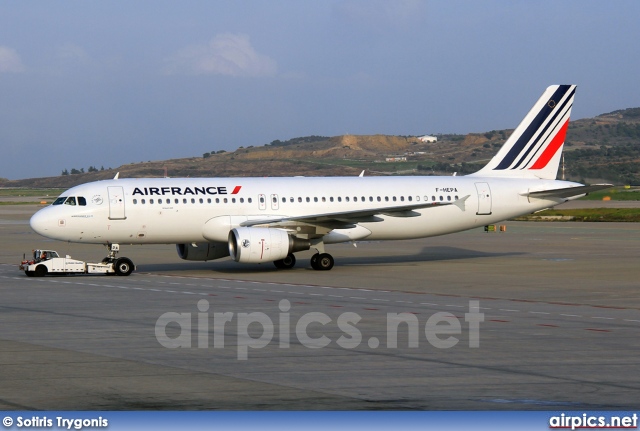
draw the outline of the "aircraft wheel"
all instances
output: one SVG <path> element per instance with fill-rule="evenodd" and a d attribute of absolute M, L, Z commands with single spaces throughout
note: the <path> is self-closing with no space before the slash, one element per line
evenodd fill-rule
<path fill-rule="evenodd" d="M 322 270 L 330 270 L 333 268 L 334 264 L 334 260 L 332 256 L 330 254 L 326 253 L 322 253 L 317 255 L 317 259 L 314 267 L 312 262 L 312 266 L 315 268 L 313 269 Z"/>
<path fill-rule="evenodd" d="M 315 270 L 320 270 L 320 269 L 317 265 L 319 253 L 317 253 L 313 255 L 310 260 L 311 267 Z"/>
<path fill-rule="evenodd" d="M 293 254 L 289 254 L 288 256 L 283 259 L 274 261 L 274 264 L 277 268 L 282 269 L 290 269 L 294 267 L 296 263 L 296 259 L 294 255 Z"/>
<path fill-rule="evenodd" d="M 32 271 L 25 270 L 25 274 L 29 277 L 33 277 L 34 276 L 34 272 Z"/>
<path fill-rule="evenodd" d="M 133 262 L 129 259 L 124 257 L 116 260 L 114 264 L 114 268 L 116 275 L 121 276 L 128 276 L 133 272 L 134 268 Z"/>
<path fill-rule="evenodd" d="M 46 266 L 44 265 L 39 265 L 35 268 L 34 275 L 34 276 L 39 277 L 44 277 L 48 272 L 48 270 Z"/>

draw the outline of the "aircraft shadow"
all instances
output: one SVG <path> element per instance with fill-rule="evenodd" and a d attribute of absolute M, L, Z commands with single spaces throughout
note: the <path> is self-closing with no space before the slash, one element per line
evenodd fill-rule
<path fill-rule="evenodd" d="M 334 268 L 349 266 L 378 266 L 401 265 L 458 260 L 484 258 L 493 258 L 526 254 L 525 252 L 500 252 L 482 251 L 446 246 L 437 246 L 435 247 L 424 247 L 420 252 L 412 254 L 353 256 L 346 257 L 342 256 L 334 256 L 336 261 Z M 276 268 L 271 262 L 262 264 L 239 264 L 227 259 L 220 261 L 198 262 L 186 262 L 147 264 L 139 265 L 137 269 L 140 272 L 187 271 L 206 271 L 224 274 L 234 274 L 284 271 Z M 309 263 L 309 256 L 303 255 L 299 257 L 294 270 L 311 269 Z"/>

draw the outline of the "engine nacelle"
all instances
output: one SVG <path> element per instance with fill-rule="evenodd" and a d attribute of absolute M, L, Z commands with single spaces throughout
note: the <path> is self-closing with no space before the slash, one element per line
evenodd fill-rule
<path fill-rule="evenodd" d="M 287 231 L 282 229 L 244 227 L 240 227 L 230 230 L 228 240 L 228 252 L 233 259 L 237 262 L 246 263 L 254 263 L 271 262 L 285 258 L 290 253 L 306 250 L 310 249 L 311 245 L 309 240 L 301 239 L 289 235 Z"/>
<path fill-rule="evenodd" d="M 196 243 L 195 246 L 192 244 L 176 244 L 176 249 L 178 254 L 181 259 L 192 261 L 204 261 L 213 260 L 229 256 L 229 249 L 227 244 L 223 242 L 213 242 L 211 243 Z"/>

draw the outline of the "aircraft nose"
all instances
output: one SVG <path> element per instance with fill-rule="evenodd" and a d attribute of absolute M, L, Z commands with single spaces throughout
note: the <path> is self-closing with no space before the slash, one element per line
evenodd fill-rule
<path fill-rule="evenodd" d="M 46 237 L 50 232 L 51 223 L 46 213 L 46 208 L 37 212 L 31 217 L 30 221 L 30 225 L 33 230 L 37 233 L 41 235 Z"/>

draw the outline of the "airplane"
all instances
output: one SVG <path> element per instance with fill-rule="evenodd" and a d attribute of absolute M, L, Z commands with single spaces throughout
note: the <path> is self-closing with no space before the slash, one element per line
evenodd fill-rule
<path fill-rule="evenodd" d="M 105 180 L 83 184 L 65 191 L 51 205 L 40 210 L 29 219 L 32 229 L 40 235 L 56 240 L 107 245 L 109 252 L 103 262 L 114 263 L 117 275 L 129 275 L 135 267 L 130 259 L 116 256 L 121 244 L 175 244 L 179 258 L 191 261 L 209 261 L 229 256 L 239 263 L 273 262 L 277 268 L 290 269 L 296 264 L 295 252 L 315 249 L 310 265 L 315 270 L 331 270 L 335 260 L 324 248 L 329 244 L 366 240 L 397 240 L 430 237 L 472 229 L 541 210 L 613 186 L 609 184 L 586 185 L 556 179 L 576 89 L 576 85 L 554 85 L 548 87 L 494 157 L 480 171 L 464 176 L 330 177 L 211 178 L 138 178 Z"/>

